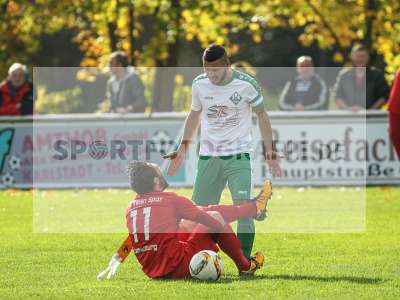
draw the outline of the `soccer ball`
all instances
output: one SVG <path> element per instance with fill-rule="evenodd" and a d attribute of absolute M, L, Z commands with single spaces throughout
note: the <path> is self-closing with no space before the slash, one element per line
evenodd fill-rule
<path fill-rule="evenodd" d="M 193 256 L 190 262 L 189 266 L 189 270 L 192 277 L 202 280 L 217 280 L 222 275 L 223 271 L 223 265 L 222 260 L 218 254 L 212 251 L 208 250 L 202 250 Z"/>
<path fill-rule="evenodd" d="M 9 187 L 10 187 L 15 183 L 15 179 L 14 178 L 10 173 L 7 173 L 2 176 L 1 180 L 4 186 Z"/>
<path fill-rule="evenodd" d="M 19 157 L 15 156 L 11 156 L 8 161 L 9 167 L 10 167 L 12 171 L 16 171 L 20 169 L 21 167 L 21 159 Z"/>
<path fill-rule="evenodd" d="M 166 154 L 171 147 L 174 143 L 167 131 L 163 130 L 159 130 L 154 133 L 154 134 L 151 140 L 151 143 L 152 149 L 162 154 Z"/>
<path fill-rule="evenodd" d="M 107 144 L 104 141 L 100 140 L 95 140 L 89 144 L 89 155 L 94 159 L 98 160 L 103 159 L 107 156 L 108 152 Z"/>

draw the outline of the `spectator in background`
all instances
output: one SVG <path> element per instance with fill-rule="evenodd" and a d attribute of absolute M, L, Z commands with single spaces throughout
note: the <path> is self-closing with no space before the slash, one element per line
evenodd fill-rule
<path fill-rule="evenodd" d="M 286 83 L 279 100 L 279 105 L 281 110 L 292 111 L 317 110 L 326 110 L 328 107 L 328 91 L 325 83 L 314 71 L 314 66 L 312 58 L 308 56 L 302 56 L 297 59 L 297 70 L 298 76 L 292 80 Z"/>
<path fill-rule="evenodd" d="M 339 109 L 345 109 L 356 112 L 362 109 L 379 109 L 386 103 L 389 93 L 389 88 L 382 72 L 374 67 L 368 65 L 369 63 L 369 53 L 367 48 L 361 45 L 357 45 L 352 48 L 351 55 L 353 66 L 352 68 L 347 68 L 340 71 L 336 80 L 335 89 L 336 104 Z"/>
<path fill-rule="evenodd" d="M 398 69 L 389 98 L 388 108 L 389 112 L 389 130 L 390 138 L 394 147 L 396 150 L 399 160 L 400 158 L 400 69 Z"/>
<path fill-rule="evenodd" d="M 109 63 L 112 75 L 107 84 L 107 97 L 111 102 L 110 112 L 125 113 L 135 112 L 136 113 L 144 111 L 147 104 L 144 92 L 144 86 L 138 75 L 133 68 L 128 66 L 128 58 L 126 54 L 120 51 L 111 54 L 110 63 Z"/>
<path fill-rule="evenodd" d="M 33 115 L 33 85 L 27 78 L 27 67 L 24 65 L 19 63 L 15 63 L 11 65 L 8 71 L 8 78 L 0 84 L 0 115 L 4 116 L 8 116 Z"/>

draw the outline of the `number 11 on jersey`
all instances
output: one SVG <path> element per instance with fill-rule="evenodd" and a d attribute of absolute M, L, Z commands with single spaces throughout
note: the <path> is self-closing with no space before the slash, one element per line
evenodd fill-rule
<path fill-rule="evenodd" d="M 144 233 L 145 241 L 148 241 L 149 239 L 150 216 L 151 212 L 151 207 L 146 207 L 143 209 L 144 219 Z M 137 219 L 138 210 L 133 210 L 131 211 L 132 225 L 132 233 L 134 238 L 134 242 L 137 243 L 138 243 L 137 227 L 136 217 Z"/>

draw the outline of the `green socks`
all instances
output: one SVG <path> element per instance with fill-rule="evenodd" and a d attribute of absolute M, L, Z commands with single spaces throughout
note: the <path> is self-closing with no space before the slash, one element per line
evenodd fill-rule
<path fill-rule="evenodd" d="M 250 258 L 254 241 L 255 233 L 255 228 L 254 219 L 240 219 L 239 221 L 238 219 L 237 230 L 237 234 L 238 238 L 241 242 L 242 246 L 242 250 L 244 254 L 247 258 Z"/>

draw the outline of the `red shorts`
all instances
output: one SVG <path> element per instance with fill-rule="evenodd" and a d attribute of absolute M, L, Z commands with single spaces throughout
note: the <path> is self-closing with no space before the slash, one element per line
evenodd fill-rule
<path fill-rule="evenodd" d="M 163 278 L 190 278 L 189 265 L 191 258 L 198 252 L 202 250 L 210 250 L 216 252 L 220 251 L 212 237 L 212 233 L 205 233 L 209 229 L 205 225 L 199 224 L 194 229 L 191 233 L 180 233 L 181 240 L 180 242 L 183 248 L 184 254 L 176 269 Z"/>
<path fill-rule="evenodd" d="M 397 153 L 399 160 L 400 158 L 400 113 L 389 112 L 389 133 L 391 141 Z"/>

